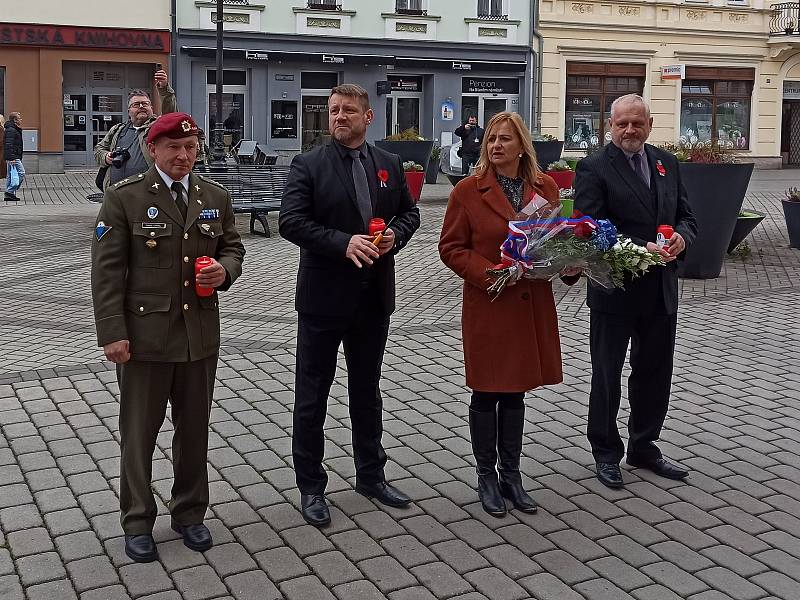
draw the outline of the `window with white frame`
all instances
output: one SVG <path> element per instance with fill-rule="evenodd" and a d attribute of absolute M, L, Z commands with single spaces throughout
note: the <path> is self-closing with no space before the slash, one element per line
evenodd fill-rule
<path fill-rule="evenodd" d="M 421 15 L 426 13 L 427 5 L 427 0 L 395 0 L 395 12 L 398 14 Z"/>
<path fill-rule="evenodd" d="M 507 0 L 478 0 L 477 14 L 479 18 L 503 19 L 508 17 Z"/>
<path fill-rule="evenodd" d="M 307 0 L 307 6 L 309 9 L 326 10 L 341 10 L 342 7 L 340 3 L 337 3 L 337 0 Z"/>

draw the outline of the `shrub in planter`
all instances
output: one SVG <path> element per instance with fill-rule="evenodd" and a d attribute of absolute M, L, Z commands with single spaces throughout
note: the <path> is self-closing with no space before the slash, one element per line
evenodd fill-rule
<path fill-rule="evenodd" d="M 547 165 L 553 162 L 558 161 L 561 156 L 564 143 L 553 136 L 546 134 L 541 134 L 533 131 L 531 135 L 540 171 L 546 171 Z"/>
<path fill-rule="evenodd" d="M 413 161 L 404 161 L 403 166 L 404 172 L 410 192 L 416 203 L 420 199 L 422 188 L 424 183 L 425 171 L 422 165 Z"/>
<path fill-rule="evenodd" d="M 793 187 L 786 190 L 786 198 L 782 201 L 790 247 L 800 249 L 800 189 Z"/>
<path fill-rule="evenodd" d="M 733 253 L 736 248 L 755 228 L 766 216 L 762 213 L 758 212 L 751 209 L 741 210 L 737 218 L 733 233 L 727 249 L 728 254 Z"/>
<path fill-rule="evenodd" d="M 427 167 L 432 151 L 434 143 L 432 140 L 427 140 L 419 135 L 416 129 L 411 128 L 390 136 L 383 140 L 379 140 L 375 142 L 375 146 L 392 153 L 400 156 L 403 162 L 409 161 L 413 161 L 423 166 L 423 171 Z"/>
<path fill-rule="evenodd" d="M 564 160 L 559 160 L 548 165 L 546 172 L 555 182 L 560 189 L 567 189 L 572 187 L 575 176 L 574 170 L 570 168 L 569 164 Z"/>
<path fill-rule="evenodd" d="M 731 149 L 709 142 L 700 142 L 693 144 L 670 144 L 661 146 L 678 157 L 681 179 L 686 189 L 689 203 L 698 225 L 698 232 L 695 240 L 678 264 L 678 273 L 680 277 L 700 279 L 716 278 L 720 274 L 724 258 L 734 230 L 754 165 L 750 163 L 737 163 L 735 155 Z"/>
<path fill-rule="evenodd" d="M 425 173 L 425 182 L 435 184 L 438 178 L 440 157 L 441 153 L 441 148 L 438 143 L 434 143 Z"/>

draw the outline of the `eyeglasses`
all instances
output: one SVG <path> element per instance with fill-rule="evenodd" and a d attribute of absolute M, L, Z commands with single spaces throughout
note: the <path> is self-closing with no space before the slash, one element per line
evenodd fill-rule
<path fill-rule="evenodd" d="M 138 102 L 134 102 L 130 103 L 129 108 L 137 108 L 141 107 L 143 108 L 151 106 L 151 102 L 149 101 L 136 101 Z"/>

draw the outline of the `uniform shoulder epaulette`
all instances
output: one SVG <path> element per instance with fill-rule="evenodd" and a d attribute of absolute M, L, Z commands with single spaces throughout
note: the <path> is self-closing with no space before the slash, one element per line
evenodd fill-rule
<path fill-rule="evenodd" d="M 111 188 L 116 190 L 122 187 L 129 185 L 133 183 L 140 182 L 144 179 L 144 173 L 136 175 L 127 177 L 113 184 L 112 184 Z"/>
<path fill-rule="evenodd" d="M 199 179 L 200 179 L 206 182 L 214 185 L 224 190 L 226 189 L 222 184 L 216 181 L 215 180 L 203 175 L 195 173 Z"/>

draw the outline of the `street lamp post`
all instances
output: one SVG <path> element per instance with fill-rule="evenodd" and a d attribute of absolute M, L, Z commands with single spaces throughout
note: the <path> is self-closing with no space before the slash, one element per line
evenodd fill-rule
<path fill-rule="evenodd" d="M 215 93 L 215 124 L 212 134 L 213 143 L 212 158 L 214 162 L 224 162 L 225 158 L 223 114 L 223 35 L 224 17 L 223 0 L 217 0 L 216 13 L 216 75 L 215 82 L 216 86 Z"/>

